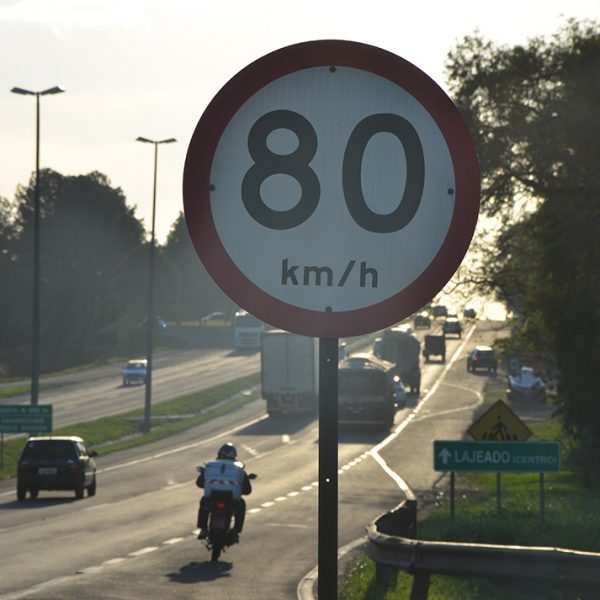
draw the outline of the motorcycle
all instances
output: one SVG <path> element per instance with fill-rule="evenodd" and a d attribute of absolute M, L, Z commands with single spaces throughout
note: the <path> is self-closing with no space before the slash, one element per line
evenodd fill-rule
<path fill-rule="evenodd" d="M 204 542 L 207 548 L 211 553 L 211 562 L 217 562 L 221 554 L 228 547 L 238 542 L 239 540 L 237 532 L 231 529 L 232 521 L 235 511 L 235 504 L 231 492 L 214 490 L 211 495 L 209 505 L 210 509 L 208 525 L 208 535 Z M 255 473 L 250 473 L 247 478 L 254 479 L 257 477 Z"/>

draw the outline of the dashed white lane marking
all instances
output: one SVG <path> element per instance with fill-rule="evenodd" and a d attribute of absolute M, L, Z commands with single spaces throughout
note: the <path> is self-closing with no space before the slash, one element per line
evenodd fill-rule
<path fill-rule="evenodd" d="M 102 508 L 104 508 L 111 505 L 113 503 L 101 503 L 103 504 L 99 504 L 83 509 L 85 513 L 86 512 L 93 511 Z"/>
<path fill-rule="evenodd" d="M 394 429 L 392 433 L 369 451 L 362 454 L 359 458 L 363 459 L 370 455 L 393 480 L 404 493 L 412 495 L 412 491 L 404 480 L 388 466 L 386 462 L 379 453 L 382 449 L 394 440 L 410 423 L 415 421 L 428 400 L 432 397 L 444 379 L 452 365 L 457 361 L 477 326 L 473 326 L 451 358 L 431 389 L 425 390 L 425 395 L 414 410 Z M 318 566 L 315 566 L 300 582 L 297 589 L 297 599 L 302 600 L 314 600 L 313 590 L 315 581 L 318 576 Z M 365 537 L 357 539 L 343 547 L 338 549 L 338 559 L 353 548 L 366 542 Z M 481 395 L 477 394 L 481 403 Z"/>
<path fill-rule="evenodd" d="M 110 559 L 101 563 L 108 566 L 118 564 L 126 560 L 126 558 L 124 557 L 115 557 L 117 558 Z"/>
<path fill-rule="evenodd" d="M 160 549 L 160 546 L 148 546 L 137 551 L 131 552 L 125 557 L 117 557 L 104 561 L 99 565 L 88 567 L 77 572 L 81 574 L 88 574 L 96 572 L 102 568 L 118 564 L 130 557 L 136 557 L 145 555 Z M 25 597 L 42 588 L 67 579 L 65 578 L 57 578 L 9 596 L 1 596 L 0 600 L 16 599 Z M 255 514 L 264 509 L 274 506 L 276 502 L 281 502 L 287 499 L 299 496 L 301 492 L 294 490 L 283 496 L 278 496 L 274 500 L 262 503 L 260 507 L 251 508 L 247 510 L 247 514 Z M 170 451 L 161 453 L 142 459 L 103 469 L 105 471 L 126 467 L 169 454 L 200 445 L 196 443 Z M 359 464 L 373 453 L 368 450 L 341 467 L 338 472 L 342 474 Z M 184 537 L 177 537 L 163 541 L 161 546 L 170 546 L 183 541 Z M 314 481 L 309 485 L 302 486 L 300 491 L 307 492 L 317 488 L 320 482 Z M 244 450 L 255 457 L 260 455 L 257 451 L 248 446 L 244 446 Z M 164 489 L 176 489 L 189 483 L 174 484 L 170 482 Z M 90 507 L 84 510 L 93 510 L 110 506 L 110 502 Z M 306 528 L 306 525 L 283 524 L 270 524 L 268 525 Z M 282 436 L 282 442 L 291 443 L 289 436 Z M 199 532 L 198 528 L 191 533 L 195 537 Z M 262 420 L 262 418 L 252 421 L 256 422 Z M 227 434 L 220 434 L 217 438 Z"/>
<path fill-rule="evenodd" d="M 136 557 L 139 556 L 144 555 L 155 551 L 159 548 L 156 546 L 148 546 L 137 551 L 129 553 L 128 556 Z"/>
<path fill-rule="evenodd" d="M 160 546 L 149 546 L 130 553 L 124 557 L 117 557 L 104 561 L 100 564 L 79 570 L 77 574 L 89 574 L 97 572 L 103 568 L 120 564 L 128 559 L 145 555 L 165 547 L 172 546 L 184 540 L 184 537 L 175 537 L 163 541 Z M 246 514 L 256 514 L 290 498 L 298 496 L 303 492 L 308 492 L 318 488 L 320 482 L 314 481 L 309 484 L 302 486 L 300 491 L 293 490 L 285 495 L 276 497 L 273 501 L 263 502 L 261 506 L 248 509 Z M 0 600 L 16 600 L 27 596 L 38 590 L 66 580 L 66 578 L 58 578 L 8 596 L 0 596 Z M 359 464 L 370 455 L 368 451 L 360 455 L 338 469 L 341 474 L 345 473 L 351 468 Z M 297 524 L 291 524 L 267 523 L 271 526 L 294 528 L 307 528 L 307 525 Z M 90 507 L 84 510 L 93 510 L 110 506 L 110 502 Z M 189 485 L 186 483 L 169 485 L 163 489 L 175 489 L 183 485 Z M 196 537 L 200 530 L 196 529 L 192 532 L 192 536 Z M 245 451 L 252 455 L 250 447 L 244 447 Z"/>
<path fill-rule="evenodd" d="M 247 514 L 255 514 L 263 510 L 271 507 L 278 503 L 282 502 L 288 498 L 293 498 L 300 495 L 303 492 L 309 492 L 319 487 L 319 481 L 314 481 L 309 484 L 302 486 L 299 491 L 294 490 L 289 492 L 284 496 L 275 497 L 272 501 L 268 501 L 264 502 L 258 507 L 247 509 Z M 341 467 L 338 472 L 341 474 L 345 473 L 355 466 L 361 463 L 366 458 L 369 456 L 369 452 L 364 452 L 364 453 L 350 461 Z"/>
<path fill-rule="evenodd" d="M 76 574 L 80 575 L 83 574 L 92 574 L 97 572 L 101 570 L 101 565 L 97 565 L 99 566 L 93 566 L 89 567 L 76 571 Z"/>
<path fill-rule="evenodd" d="M 97 470 L 97 473 L 107 472 L 128 467 L 166 456 L 178 453 L 204 445 L 211 443 L 216 440 L 230 435 L 268 418 L 266 414 L 262 416 L 244 423 L 225 431 L 221 432 L 210 438 L 206 438 L 200 441 L 178 447 L 148 456 L 126 462 L 103 468 Z"/>
<path fill-rule="evenodd" d="M 242 444 L 242 449 L 249 454 L 254 457 L 257 457 L 259 453 L 257 450 L 245 444 Z"/>

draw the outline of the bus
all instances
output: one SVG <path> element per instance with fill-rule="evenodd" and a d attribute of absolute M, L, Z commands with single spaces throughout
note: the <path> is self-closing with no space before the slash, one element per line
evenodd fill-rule
<path fill-rule="evenodd" d="M 262 334 L 265 329 L 265 324 L 261 321 L 246 311 L 236 311 L 234 318 L 234 345 L 237 350 L 258 350 L 261 346 L 261 338 Z"/>

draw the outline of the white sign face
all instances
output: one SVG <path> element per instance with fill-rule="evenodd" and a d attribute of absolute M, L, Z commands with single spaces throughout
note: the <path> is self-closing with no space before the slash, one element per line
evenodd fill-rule
<path fill-rule="evenodd" d="M 238 304 L 265 321 L 297 333 L 326 337 L 354 335 L 383 328 L 412 313 L 435 295 L 453 274 L 468 247 L 477 217 L 479 184 L 477 163 L 470 138 L 455 108 L 439 87 L 418 69 L 394 55 L 366 45 L 333 41 L 302 44 L 280 50 L 247 67 L 220 92 L 202 117 L 188 150 L 184 183 L 186 218 L 195 247 L 211 275 Z"/>

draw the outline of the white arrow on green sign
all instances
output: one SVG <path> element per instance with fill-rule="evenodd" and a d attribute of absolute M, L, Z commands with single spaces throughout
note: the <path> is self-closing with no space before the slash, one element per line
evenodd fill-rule
<path fill-rule="evenodd" d="M 448 472 L 490 472 L 499 473 L 503 472 L 524 473 L 560 473 L 560 447 L 559 442 L 515 442 L 443 441 L 435 440 L 434 445 L 434 470 Z"/>

